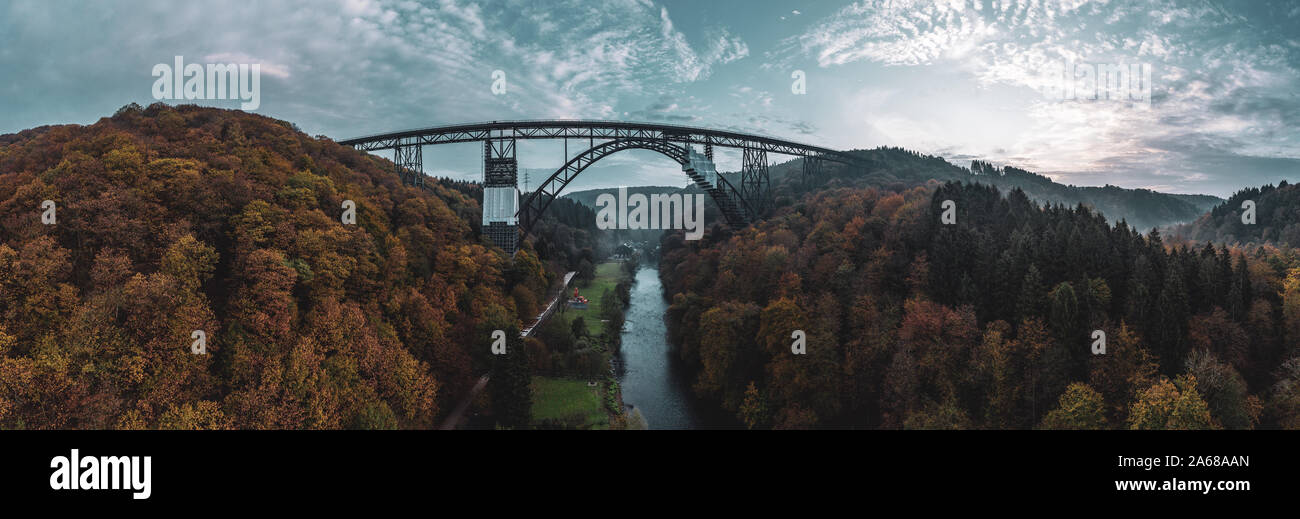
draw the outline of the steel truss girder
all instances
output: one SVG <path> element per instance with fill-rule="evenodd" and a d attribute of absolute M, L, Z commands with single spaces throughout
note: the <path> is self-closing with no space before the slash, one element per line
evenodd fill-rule
<path fill-rule="evenodd" d="M 851 165 L 861 164 L 860 159 L 832 149 L 754 134 L 672 125 L 615 121 L 537 120 L 533 121 L 500 121 L 427 128 L 342 140 L 339 144 L 350 145 L 364 151 L 390 149 L 415 142 L 428 145 L 484 141 L 494 139 L 585 139 L 589 141 L 627 139 L 659 140 L 680 143 L 756 150 L 794 156 L 822 155 L 824 159 Z"/>
<path fill-rule="evenodd" d="M 516 141 L 512 138 L 495 138 L 484 141 L 485 158 L 490 159 L 516 159 Z"/>
<path fill-rule="evenodd" d="M 491 187 L 510 186 L 514 188 L 517 184 L 517 170 L 516 141 L 508 138 L 484 140 L 484 187 Z"/>
<path fill-rule="evenodd" d="M 643 149 L 657 152 L 664 155 L 682 165 L 688 164 L 688 152 L 684 146 L 659 139 L 645 139 L 630 138 L 607 141 L 597 144 L 570 159 L 529 194 L 520 206 L 518 217 L 525 236 L 552 201 L 562 192 L 564 188 L 582 172 L 594 163 L 607 156 L 620 151 L 631 149 Z M 738 196 L 738 202 L 745 211 L 749 213 L 748 204 L 734 187 L 719 174 L 719 189 L 723 196 Z M 721 201 L 715 196 L 715 200 L 721 208 Z"/>

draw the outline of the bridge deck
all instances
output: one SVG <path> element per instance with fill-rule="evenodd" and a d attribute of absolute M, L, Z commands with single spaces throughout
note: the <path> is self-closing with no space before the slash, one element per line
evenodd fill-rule
<path fill-rule="evenodd" d="M 512 120 L 439 126 L 390 132 L 341 140 L 340 144 L 349 145 L 368 151 L 398 148 L 408 146 L 472 142 L 497 139 L 615 139 L 628 138 L 657 139 L 734 148 L 754 148 L 776 153 L 798 156 L 816 155 L 826 159 L 850 164 L 858 162 L 857 158 L 838 150 L 755 133 L 656 123 L 604 120 Z"/>

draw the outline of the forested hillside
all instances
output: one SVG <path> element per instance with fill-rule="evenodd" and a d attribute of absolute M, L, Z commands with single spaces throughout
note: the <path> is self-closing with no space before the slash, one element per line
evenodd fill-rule
<path fill-rule="evenodd" d="M 1107 220 L 1086 207 L 1039 206 L 1017 189 L 1004 196 L 991 186 L 938 182 L 904 189 L 840 188 L 817 191 L 781 209 L 772 218 L 737 233 L 716 225 L 703 241 L 685 242 L 676 234 L 665 235 L 660 273 L 671 304 L 668 320 L 673 341 L 694 376 L 694 391 L 754 427 L 846 426 L 928 428 L 1205 428 L 1300 427 L 1300 259 L 1293 251 L 1257 246 L 1246 248 L 1192 247 Z M 939 219 L 943 200 L 956 202 L 956 224 L 944 225 Z M 806 332 L 807 355 L 790 354 L 793 331 Z M 1106 354 L 1092 354 L 1095 330 L 1106 333 Z"/>
<path fill-rule="evenodd" d="M 654 229 L 612 229 L 602 230 L 613 243 L 635 243 L 652 244 L 657 243 L 663 231 L 657 224 Z M 582 205 L 594 211 L 600 210 L 595 200 L 602 194 L 610 194 L 617 198 L 620 188 L 598 188 L 566 193 L 559 199 Z M 627 195 L 642 194 L 648 197 L 654 194 L 671 194 L 675 193 L 690 194 L 703 193 L 696 187 L 692 185 L 687 187 L 657 186 L 626 186 Z M 704 222 L 714 221 L 722 217 L 712 199 L 706 195 Z M 681 177 L 684 185 L 690 181 L 684 173 Z"/>
<path fill-rule="evenodd" d="M 1194 222 L 1179 228 L 1178 233 L 1193 240 L 1210 241 L 1221 243 L 1269 243 L 1292 247 L 1300 246 L 1300 188 L 1283 180 L 1275 188 L 1272 184 L 1257 188 L 1247 188 L 1239 191 Z M 1244 204 L 1248 201 L 1255 203 L 1253 223 L 1243 222 Z"/>
<path fill-rule="evenodd" d="M 609 194 L 617 196 L 619 188 L 599 188 L 564 193 L 563 198 L 575 201 L 590 208 L 597 208 L 596 199 L 602 194 Z M 629 195 L 638 193 L 647 195 L 669 193 L 681 189 L 689 183 L 690 179 L 683 173 L 681 177 L 681 184 L 677 186 L 628 186 L 626 191 Z"/>
<path fill-rule="evenodd" d="M 552 277 L 542 261 L 568 268 L 592 257 L 589 234 L 548 247 L 543 260 L 526 244 L 513 263 L 477 236 L 480 212 L 475 184 L 440 181 L 426 190 L 401 186 L 390 162 L 296 130 L 289 123 L 235 111 L 156 104 L 145 109 L 132 105 L 92 125 L 43 127 L 0 139 L 0 428 L 363 428 L 428 427 L 485 366 L 490 330 L 512 327 L 535 315 Z M 196 329 L 206 334 L 206 356 L 190 353 Z M 340 223 L 346 200 L 355 202 L 356 225 Z M 42 224 L 45 199 L 56 203 L 55 224 Z"/>
<path fill-rule="evenodd" d="M 1081 203 L 1101 213 L 1113 224 L 1123 220 L 1130 226 L 1145 232 L 1152 228 L 1192 221 L 1223 200 L 1213 196 L 1168 194 L 1144 189 L 1128 189 L 1110 185 L 1099 187 L 1065 185 L 1053 181 L 1048 177 L 1013 167 L 996 167 L 986 162 L 972 161 L 970 168 L 958 167 L 940 157 L 927 155 L 899 148 L 882 148 L 850 152 L 868 161 L 869 166 L 865 172 L 828 163 L 825 167 L 826 175 L 814 188 L 843 186 L 862 187 L 886 187 L 898 189 L 920 185 L 930 180 L 966 182 L 997 186 L 1005 194 L 1019 187 L 1030 199 L 1043 204 L 1058 204 L 1073 206 Z M 796 193 L 790 202 L 803 192 L 799 185 L 802 162 L 795 160 L 773 168 L 774 182 L 786 183 L 781 192 Z"/>

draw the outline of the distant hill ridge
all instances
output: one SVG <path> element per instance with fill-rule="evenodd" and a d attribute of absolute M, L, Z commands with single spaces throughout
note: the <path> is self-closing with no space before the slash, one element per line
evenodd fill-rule
<path fill-rule="evenodd" d="M 603 188 L 591 189 L 573 192 L 562 195 L 563 198 L 568 198 L 588 207 L 595 208 L 595 201 L 598 196 L 605 193 L 617 194 L 619 188 L 616 187 L 612 188 Z M 630 186 L 626 188 L 629 195 L 639 193 L 647 195 L 669 193 L 682 190 L 685 186 Z M 684 184 L 688 177 L 683 176 Z"/>
<path fill-rule="evenodd" d="M 1300 245 L 1300 186 L 1281 181 L 1277 186 L 1267 185 L 1242 189 L 1193 222 L 1176 229 L 1178 235 L 1194 240 L 1230 244 L 1267 243 L 1294 247 Z M 1243 205 L 1247 200 L 1255 203 L 1255 223 L 1243 223 Z"/>
<path fill-rule="evenodd" d="M 1124 220 L 1131 226 L 1145 232 L 1157 227 L 1166 227 L 1191 222 L 1225 201 L 1217 196 L 1161 193 L 1147 189 L 1134 189 L 1108 185 L 1100 187 L 1067 185 L 1056 182 L 1046 176 L 1011 166 L 999 167 L 987 162 L 973 160 L 969 168 L 955 165 L 943 158 L 896 147 L 882 147 L 869 150 L 856 150 L 848 152 L 866 160 L 869 165 L 865 175 L 834 163 L 826 163 L 822 178 L 811 187 L 811 191 L 839 187 L 884 187 L 898 189 L 923 184 L 931 180 L 986 184 L 995 186 L 1004 194 L 1016 188 L 1022 189 L 1029 198 L 1040 203 L 1073 206 L 1083 204 L 1103 214 L 1111 224 Z M 802 159 L 794 159 L 771 167 L 773 190 L 779 206 L 783 197 L 789 197 L 784 203 L 790 203 L 808 191 L 801 185 Z M 617 188 L 583 190 L 562 195 L 593 208 L 600 193 L 616 192 Z M 629 193 L 660 193 L 683 188 L 670 186 L 629 186 Z M 683 187 L 687 183 L 683 175 Z"/>
<path fill-rule="evenodd" d="M 881 147 L 869 150 L 856 150 L 849 152 L 866 160 L 870 166 L 866 175 L 852 174 L 849 169 L 833 164 L 827 165 L 825 178 L 813 188 L 841 186 L 888 186 L 903 187 L 920 184 L 931 180 L 986 184 L 995 186 L 1005 193 L 1019 187 L 1033 200 L 1043 203 L 1073 206 L 1081 203 L 1103 213 L 1112 224 L 1122 220 L 1143 231 L 1192 221 L 1224 200 L 1215 196 L 1162 193 L 1146 189 L 1132 189 L 1109 185 L 1103 187 L 1064 185 L 1042 175 L 1011 166 L 998 167 L 986 162 L 972 161 L 970 168 L 955 165 L 940 157 L 895 147 Z M 801 158 L 772 167 L 774 184 L 787 183 L 798 184 L 802 168 Z"/>

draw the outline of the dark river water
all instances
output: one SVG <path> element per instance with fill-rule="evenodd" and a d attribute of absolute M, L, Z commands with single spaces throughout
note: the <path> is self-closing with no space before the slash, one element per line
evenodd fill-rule
<path fill-rule="evenodd" d="M 636 282 L 631 291 L 631 298 L 622 334 L 620 382 L 624 403 L 631 409 L 639 410 L 651 429 L 691 429 L 721 425 L 709 416 L 717 413 L 704 412 L 702 405 L 696 402 L 691 391 L 688 376 L 670 349 L 664 319 L 668 306 L 662 295 L 662 287 L 655 266 L 642 266 L 636 273 Z"/>

